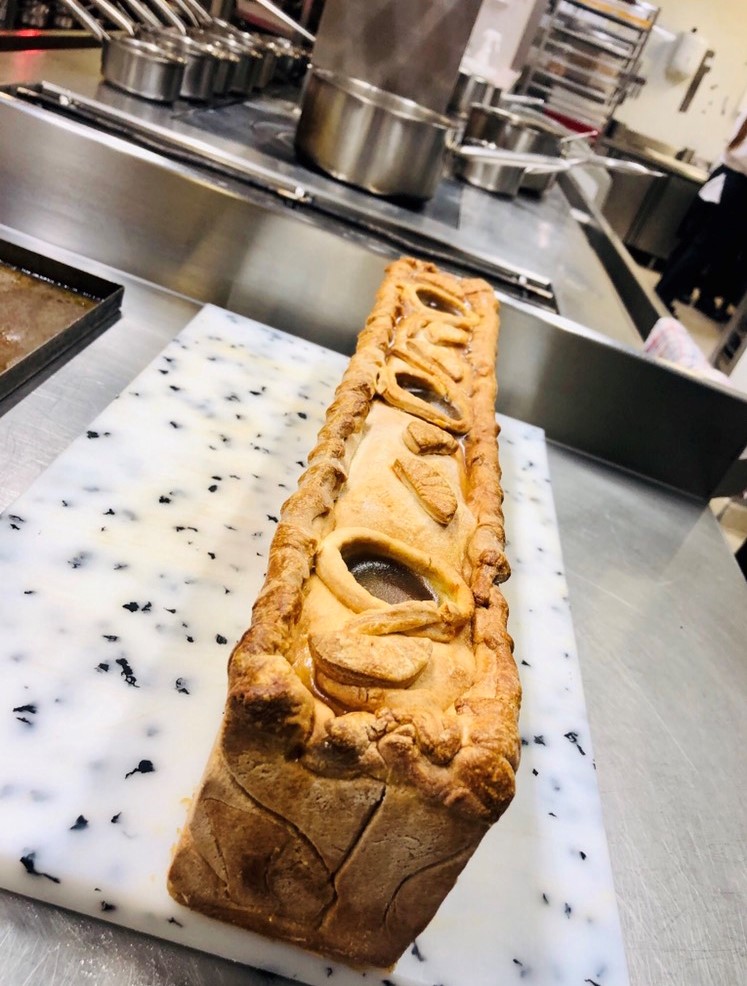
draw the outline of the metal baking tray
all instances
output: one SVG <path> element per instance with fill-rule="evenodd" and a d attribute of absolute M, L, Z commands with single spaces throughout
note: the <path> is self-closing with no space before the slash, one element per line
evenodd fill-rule
<path fill-rule="evenodd" d="M 0 275 L 4 289 L 0 294 L 0 413 L 6 410 L 119 319 L 124 287 L 0 239 Z"/>

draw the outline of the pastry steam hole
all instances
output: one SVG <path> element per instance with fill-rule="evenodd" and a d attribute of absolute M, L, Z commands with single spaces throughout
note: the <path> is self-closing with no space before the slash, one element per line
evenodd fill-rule
<path fill-rule="evenodd" d="M 458 420 L 460 415 L 451 403 L 444 397 L 439 394 L 429 386 L 426 381 L 413 375 L 405 373 L 398 373 L 395 377 L 400 388 L 428 404 L 452 420 Z"/>
<path fill-rule="evenodd" d="M 450 303 L 441 295 L 427 288 L 420 288 L 415 292 L 419 302 L 425 307 L 439 312 L 445 314 L 458 317 L 463 317 L 465 313 L 462 308 Z"/>
<path fill-rule="evenodd" d="M 410 601 L 437 601 L 437 596 L 425 579 L 400 562 L 382 555 L 369 553 L 347 556 L 344 560 L 349 570 L 357 582 L 372 595 L 392 605 Z"/>

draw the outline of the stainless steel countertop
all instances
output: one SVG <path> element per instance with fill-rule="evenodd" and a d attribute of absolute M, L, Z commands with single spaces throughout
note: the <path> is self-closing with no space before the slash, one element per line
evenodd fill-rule
<path fill-rule="evenodd" d="M 747 745 L 747 661 L 747 587 L 710 511 L 692 500 L 551 444 L 550 465 L 610 849 L 632 986 L 734 986 L 745 978 L 744 917 L 746 909 L 744 749 Z M 0 419 L 0 509 L 10 504 L 189 320 L 199 307 L 194 301 L 1 225 L 0 236 L 125 285 L 123 318 Z M 5 893 L 0 893 L 0 962 L 3 986 L 64 986 L 81 983 L 111 986 L 226 986 L 267 982 L 267 975 Z M 474 223 L 504 242 L 532 227 L 558 264 L 568 246 L 553 224 L 551 208 L 501 226 L 501 215 L 477 215 Z M 24 52 L 0 58 L 0 79 L 10 70 L 28 79 L 40 78 L 40 59 L 59 54 Z M 600 323 L 585 300 L 572 300 L 585 281 L 583 269 L 568 281 L 567 298 L 578 307 L 568 314 L 596 329 Z M 68 75 L 90 76 L 90 52 L 64 52 Z"/>
<path fill-rule="evenodd" d="M 561 190 L 554 186 L 542 199 L 523 194 L 513 200 L 493 196 L 461 182 L 457 224 L 453 229 L 436 222 L 427 208 L 422 215 L 406 211 L 394 204 L 377 199 L 376 213 L 383 219 L 405 225 L 409 232 L 434 236 L 446 234 L 452 244 L 546 277 L 552 282 L 561 314 L 618 342 L 641 348 L 641 335 L 620 299 L 612 281 L 585 236 Z M 175 111 L 119 93 L 99 80 L 99 52 L 95 50 L 0 52 L 0 83 L 47 81 L 63 86 L 84 97 L 99 100 L 120 111 L 139 114 L 140 119 L 190 139 L 208 138 L 213 146 L 260 167 L 269 167 L 292 180 L 298 182 L 299 168 L 250 148 L 236 136 L 236 129 L 224 125 L 197 108 L 178 103 Z M 346 205 L 363 207 L 372 197 L 304 168 L 301 181 L 310 192 Z"/>

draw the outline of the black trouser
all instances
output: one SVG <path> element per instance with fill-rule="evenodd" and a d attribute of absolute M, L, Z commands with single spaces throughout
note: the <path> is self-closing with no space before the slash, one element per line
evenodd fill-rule
<path fill-rule="evenodd" d="M 692 214 L 682 227 L 685 236 L 667 261 L 661 278 L 656 287 L 656 292 L 666 305 L 670 306 L 676 298 L 690 291 L 705 268 L 731 267 L 734 257 L 741 252 L 747 239 L 747 176 L 722 166 L 713 175 L 724 172 L 725 178 L 720 203 L 705 203 L 699 198 L 693 207 Z"/>

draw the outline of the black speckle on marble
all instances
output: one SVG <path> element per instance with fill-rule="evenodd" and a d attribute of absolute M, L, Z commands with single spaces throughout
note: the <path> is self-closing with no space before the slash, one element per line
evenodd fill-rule
<path fill-rule="evenodd" d="M 28 589 L 23 591 L 24 596 L 25 595 L 34 595 L 36 594 L 36 590 L 30 589 Z"/>
<path fill-rule="evenodd" d="M 194 643 L 194 637 L 189 635 L 186 637 L 187 642 L 192 643 Z"/>
<path fill-rule="evenodd" d="M 297 413 L 298 417 L 304 420 L 306 420 L 308 416 L 306 412 L 300 411 L 298 412 Z"/>
<path fill-rule="evenodd" d="M 532 773 L 534 776 L 538 776 L 539 775 L 539 771 L 535 768 L 532 769 Z"/>
<path fill-rule="evenodd" d="M 168 918 L 168 923 L 176 926 L 182 928 L 184 927 L 182 923 L 174 917 L 173 916 Z"/>
<path fill-rule="evenodd" d="M 101 901 L 100 908 L 102 912 L 111 912 L 117 909 L 115 905 L 106 901 Z"/>
<path fill-rule="evenodd" d="M 217 491 L 219 488 L 217 484 L 212 484 L 208 487 L 208 491 L 212 493 Z"/>
<path fill-rule="evenodd" d="M 127 779 L 136 773 L 146 774 L 155 772 L 155 768 L 153 764 L 150 760 L 144 759 L 139 761 L 138 765 L 129 772 L 125 774 L 125 779 Z"/>
<path fill-rule="evenodd" d="M 216 558 L 216 553 L 211 551 L 206 552 L 211 559 L 211 560 L 215 560 Z"/>
<path fill-rule="evenodd" d="M 178 429 L 182 427 L 184 427 L 179 423 L 175 421 L 171 420 L 170 419 L 169 424 L 173 429 Z"/>
<path fill-rule="evenodd" d="M 29 875 L 34 876 L 42 877 L 47 879 L 54 883 L 58 884 L 62 883 L 60 879 L 48 873 L 37 870 L 35 864 L 35 859 L 36 853 L 32 851 L 20 858 L 20 861 Z"/>
<path fill-rule="evenodd" d="M 527 661 L 522 659 L 520 663 L 521 663 L 522 666 L 531 667 L 531 665 Z"/>
<path fill-rule="evenodd" d="M 139 687 L 137 683 L 137 679 L 132 668 L 126 658 L 117 658 L 115 663 L 119 665 L 121 669 L 121 676 L 125 679 L 126 683 L 132 687 Z"/>
<path fill-rule="evenodd" d="M 109 672 L 110 665 L 106 662 L 101 662 L 96 666 L 96 670 L 101 673 L 102 672 Z"/>
<path fill-rule="evenodd" d="M 332 967 L 325 967 L 325 973 L 327 977 L 328 978 L 332 976 L 333 975 L 333 971 Z"/>
<path fill-rule="evenodd" d="M 411 953 L 419 962 L 425 962 L 426 960 L 425 956 L 422 953 L 419 948 L 417 941 L 415 941 L 412 946 Z"/>
<path fill-rule="evenodd" d="M 267 514 L 267 519 L 272 522 L 276 523 L 280 522 L 279 521 L 277 517 L 273 515 Z"/>
<path fill-rule="evenodd" d="M 17 721 L 21 722 L 28 727 L 33 727 L 34 723 L 31 719 L 27 718 L 27 715 L 35 715 L 37 712 L 37 706 L 30 702 L 29 704 L 21 705 L 12 709 L 13 713 L 22 713 L 16 716 Z"/>
<path fill-rule="evenodd" d="M 113 565 L 113 570 L 117 571 L 124 570 L 129 568 L 129 564 L 125 563 L 115 563 L 114 567 Z"/>
<path fill-rule="evenodd" d="M 542 894 L 542 899 L 544 904 L 549 905 L 549 899 L 545 893 Z"/>
<path fill-rule="evenodd" d="M 115 642 L 119 640 L 119 638 L 117 635 L 109 634 L 105 634 L 103 636 L 102 634 L 103 638 L 104 639 L 110 642 Z"/>
<path fill-rule="evenodd" d="M 137 612 L 140 608 L 139 603 L 132 601 L 126 604 L 121 607 L 127 610 L 132 613 Z"/>
<path fill-rule="evenodd" d="M 567 732 L 569 733 L 564 734 L 564 738 L 568 739 L 571 743 L 575 745 L 581 755 L 585 756 L 586 754 L 584 750 L 581 746 L 578 741 L 578 734 L 572 731 Z"/>
<path fill-rule="evenodd" d="M 520 743 L 521 741 L 521 746 L 527 746 L 529 745 L 528 740 L 522 737 Z"/>
<path fill-rule="evenodd" d="M 551 817 L 555 818 L 559 817 L 553 812 L 551 811 L 547 814 Z"/>
<path fill-rule="evenodd" d="M 118 824 L 120 820 L 122 812 L 119 812 L 117 813 L 111 817 L 110 822 L 113 824 Z"/>
<path fill-rule="evenodd" d="M 89 825 L 89 821 L 83 815 L 79 815 L 76 820 L 72 826 L 70 826 L 70 831 L 80 831 L 86 829 Z"/>
<path fill-rule="evenodd" d="M 534 735 L 533 740 L 534 744 L 536 745 L 547 746 L 543 735 Z"/>
<path fill-rule="evenodd" d="M 74 569 L 82 568 L 87 562 L 90 557 L 90 552 L 82 551 L 71 559 L 68 560 L 68 564 Z"/>
<path fill-rule="evenodd" d="M 187 687 L 185 679 L 181 677 L 176 679 L 175 686 L 177 693 L 189 695 L 191 693 Z"/>
<path fill-rule="evenodd" d="M 221 634 L 216 634 L 216 642 L 221 645 L 224 645 L 228 643 L 227 638 L 225 637 Z"/>
<path fill-rule="evenodd" d="M 161 504 L 166 504 L 171 503 L 171 499 L 168 495 L 163 494 L 159 496 L 159 501 L 157 501 Z"/>
<path fill-rule="evenodd" d="M 587 855 L 586 852 L 579 850 L 579 855 L 581 859 L 585 861 L 587 859 Z"/>
<path fill-rule="evenodd" d="M 589 984 L 589 986 L 601 986 L 601 984 L 594 980 L 590 978 L 588 978 L 584 980 L 584 984 Z"/>
<path fill-rule="evenodd" d="M 566 917 L 569 919 L 572 913 L 572 908 L 570 904 L 566 902 L 564 905 L 564 912 Z"/>

